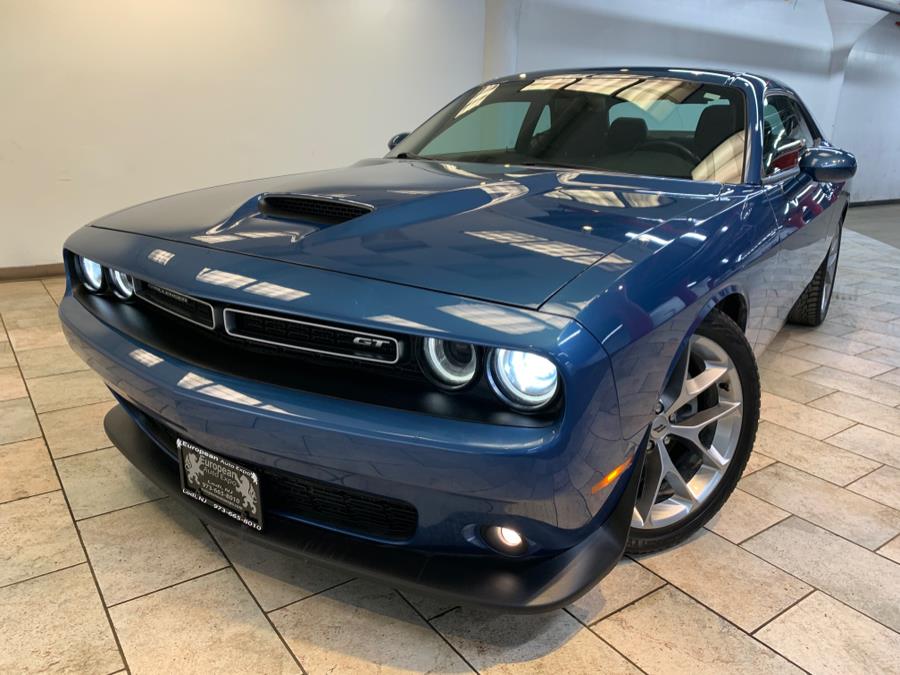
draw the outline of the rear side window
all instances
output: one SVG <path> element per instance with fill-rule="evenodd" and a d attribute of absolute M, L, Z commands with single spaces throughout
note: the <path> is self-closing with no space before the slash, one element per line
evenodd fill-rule
<path fill-rule="evenodd" d="M 802 140 L 808 148 L 815 144 L 815 139 L 802 111 L 797 103 L 789 97 L 777 95 L 766 97 L 763 113 L 764 123 L 764 135 L 763 148 L 764 156 L 770 156 L 777 146 L 793 140 Z"/>

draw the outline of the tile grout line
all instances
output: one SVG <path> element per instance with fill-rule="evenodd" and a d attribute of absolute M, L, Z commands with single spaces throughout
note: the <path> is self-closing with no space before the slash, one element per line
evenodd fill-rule
<path fill-rule="evenodd" d="M 852 540 L 845 536 L 833 531 L 827 527 L 816 523 L 800 515 L 795 513 L 751 492 L 744 489 L 742 490 L 771 506 L 778 508 L 783 511 L 787 511 L 791 515 L 807 523 L 825 531 L 847 542 L 871 552 L 875 552 L 877 549 L 871 549 L 859 543 Z M 900 512 L 892 507 L 884 505 L 863 495 L 847 490 L 849 493 L 868 500 L 880 506 L 884 506 L 894 512 L 900 514 Z M 753 473 L 758 473 L 770 467 L 780 463 L 791 468 L 790 465 L 777 461 Z M 748 540 L 769 529 L 775 525 L 770 525 L 759 533 L 752 535 Z M 892 535 L 888 541 L 878 545 L 878 548 L 880 548 L 893 539 L 897 535 Z M 843 490 L 847 489 L 830 483 L 828 484 Z M 806 474 L 816 478 L 812 474 Z M 782 519 L 782 522 L 787 519 Z M 796 471 L 802 471 L 798 469 Z"/>
<path fill-rule="evenodd" d="M 100 513 L 98 513 L 75 520 L 76 523 L 82 523 L 97 518 L 115 513 L 136 507 L 161 501 L 169 498 L 169 494 L 164 494 L 163 496 L 157 497 L 127 505 L 128 506 L 119 507 Z"/>
<path fill-rule="evenodd" d="M 805 469 L 789 463 L 785 461 L 760 452 L 761 455 L 774 460 L 772 463 L 754 470 L 749 473 L 742 474 L 741 478 L 738 483 L 745 477 L 756 473 L 763 470 L 776 463 L 780 463 L 791 468 L 828 483 L 833 486 L 845 489 L 850 484 L 876 470 L 885 466 L 890 466 L 879 461 L 829 443 L 824 440 L 811 437 L 774 422 L 767 420 L 763 420 L 768 424 L 802 435 L 806 438 L 823 443 L 836 450 L 850 454 L 877 464 L 879 465 L 874 469 L 870 470 L 856 478 L 852 479 L 849 483 L 843 485 L 817 475 L 810 472 Z"/>
<path fill-rule="evenodd" d="M 836 597 L 829 592 L 799 577 L 775 563 L 764 558 L 740 544 L 738 545 L 741 549 L 768 564 L 780 570 L 786 574 L 838 602 L 887 629 L 893 632 L 900 634 L 900 632 L 885 624 L 880 619 L 873 616 L 866 611 L 852 606 Z M 813 526 L 837 537 L 842 539 L 844 538 L 795 514 L 790 514 L 794 517 Z M 846 539 L 844 540 L 890 562 L 895 562 L 884 556 L 880 555 L 877 551 L 870 550 Z M 774 526 L 774 525 L 747 539 L 744 543 L 754 538 Z"/>
<path fill-rule="evenodd" d="M 778 612 L 755 629 L 750 633 L 754 636 L 772 623 L 805 600 L 807 598 L 817 592 L 824 592 L 811 584 L 807 584 L 811 589 L 801 597 L 782 610 Z"/>
<path fill-rule="evenodd" d="M 62 487 L 61 485 L 58 487 L 53 489 L 38 493 L 31 494 L 0 502 L 0 506 L 11 504 L 27 499 L 34 497 L 44 496 L 56 492 L 62 492 Z M 36 439 L 27 439 L 30 440 L 38 440 Z"/>
<path fill-rule="evenodd" d="M 231 564 L 227 564 L 215 569 L 204 572 L 195 576 L 172 583 L 152 590 L 141 593 L 135 596 L 105 606 L 109 609 L 112 609 L 129 603 L 135 600 L 142 599 L 160 592 L 168 590 L 195 580 L 203 578 L 224 570 L 231 568 Z"/>
<path fill-rule="evenodd" d="M 802 670 L 806 671 L 791 659 L 777 652 L 768 645 L 755 636 L 752 632 L 744 629 L 726 617 L 718 611 L 679 586 L 666 580 L 666 585 L 652 592 L 651 594 L 664 590 L 668 586 L 683 594 L 716 616 L 730 626 L 766 649 L 776 654 L 789 663 Z M 800 581 L 814 590 L 820 590 L 808 583 Z M 604 621 L 622 610 L 618 610 L 609 616 L 604 618 Z M 646 570 L 653 571 L 641 564 L 639 560 L 635 560 Z"/>
<path fill-rule="evenodd" d="M 786 513 L 786 515 L 757 532 L 746 537 L 739 542 L 730 542 L 739 547 L 745 542 L 754 537 L 773 528 L 777 525 L 783 522 L 789 518 L 796 515 L 780 507 L 776 507 L 772 504 L 768 505 L 778 508 Z M 728 539 L 711 529 L 704 526 L 704 528 L 728 541 Z M 745 493 L 751 496 L 760 499 L 749 493 Z"/>
<path fill-rule="evenodd" d="M 359 579 L 358 577 L 353 577 L 314 592 L 303 596 L 266 611 L 267 614 L 277 612 L 299 603 L 343 586 Z"/>
<path fill-rule="evenodd" d="M 49 444 L 38 414 L 31 397 L 31 390 L 25 382 L 28 393 L 28 400 L 41 434 L 52 469 L 60 487 L 62 496 L 70 517 L 72 525 L 94 583 L 96 593 L 102 607 L 124 668 L 130 673 L 131 671 L 120 640 L 112 620 L 89 555 L 80 530 L 77 525 L 72 508 L 65 490 L 59 473 L 49 449 Z M 13 356 L 21 377 L 22 375 L 16 350 L 12 349 Z M 6 326 L 2 316 L 0 316 L 0 326 L 5 332 Z"/>
<path fill-rule="evenodd" d="M 429 628 L 471 669 L 475 673 L 479 672 L 447 638 L 414 606 L 404 594 L 397 589 L 393 588 L 391 590 L 398 595 Z M 460 608 L 454 608 L 443 614 L 448 614 L 449 612 Z"/>
<path fill-rule="evenodd" d="M 647 675 L 647 671 L 642 668 L 630 658 L 609 641 L 592 629 L 592 627 L 598 624 L 602 619 L 599 619 L 591 624 L 586 624 L 571 612 L 567 606 L 562 608 L 562 611 L 566 613 L 587 631 L 606 645 L 631 665 L 639 671 Z M 643 595 L 642 598 L 646 597 L 657 590 L 661 590 L 666 584 L 663 586 Z M 625 607 L 623 607 L 616 611 L 619 611 Z M 630 605 L 635 603 L 628 603 Z"/>
<path fill-rule="evenodd" d="M 879 430 L 862 423 L 856 422 L 851 426 L 844 429 L 822 439 L 816 438 L 797 430 L 795 430 L 773 421 L 760 419 L 760 422 L 764 422 L 803 436 L 808 439 L 824 443 L 832 448 L 878 464 L 884 466 L 900 469 L 900 467 L 889 464 L 873 458 L 828 442 L 828 440 L 846 431 L 848 431 L 858 426 L 863 426 L 870 429 Z M 760 454 L 771 459 L 814 477 L 832 484 L 839 487 L 845 488 L 845 486 L 820 477 L 805 470 L 765 454 L 760 450 Z M 752 471 L 751 474 L 771 466 L 771 464 Z M 882 432 L 895 437 L 900 441 L 900 436 L 886 432 Z M 859 479 L 852 479 L 851 484 L 853 482 Z"/>
<path fill-rule="evenodd" d="M 234 565 L 210 530 L 208 525 L 203 521 L 198 519 L 201 525 L 208 535 L 217 549 L 223 557 L 229 564 L 228 569 L 232 570 L 247 593 L 257 607 L 288 653 L 304 675 L 308 675 L 307 671 L 302 664 L 299 658 L 290 647 L 284 637 L 275 625 L 268 613 L 264 610 L 258 600 Z"/>
<path fill-rule="evenodd" d="M 92 453 L 105 450 L 118 449 L 113 445 L 103 447 L 80 451 L 58 457 L 54 456 L 53 459 L 56 462 L 68 460 L 69 458 L 78 457 Z M 86 404 L 84 407 L 97 404 Z M 51 454 L 52 456 L 52 449 Z"/>
<path fill-rule="evenodd" d="M 4 584 L 0 586 L 0 590 L 6 589 L 8 588 L 50 575 L 77 567 L 86 563 L 86 561 L 81 561 L 79 562 L 46 572 L 41 573 L 33 576 Z"/>

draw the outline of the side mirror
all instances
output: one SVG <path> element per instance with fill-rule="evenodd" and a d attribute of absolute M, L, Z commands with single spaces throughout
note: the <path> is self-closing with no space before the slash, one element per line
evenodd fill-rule
<path fill-rule="evenodd" d="M 800 156 L 805 146 L 805 142 L 799 138 L 781 143 L 776 147 L 766 161 L 766 177 L 776 178 L 787 172 L 792 171 L 795 173 L 799 166 Z"/>
<path fill-rule="evenodd" d="M 394 135 L 388 142 L 388 146 L 389 150 L 392 150 L 409 135 L 408 132 L 404 132 Z"/>
<path fill-rule="evenodd" d="M 799 164 L 800 170 L 818 182 L 846 182 L 854 176 L 857 168 L 857 162 L 855 156 L 848 152 L 834 148 L 826 147 L 815 147 L 802 153 Z"/>

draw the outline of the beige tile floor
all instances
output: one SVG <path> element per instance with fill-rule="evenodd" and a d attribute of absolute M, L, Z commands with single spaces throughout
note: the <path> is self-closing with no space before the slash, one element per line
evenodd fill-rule
<path fill-rule="evenodd" d="M 267 672 L 490 672 L 581 673 L 766 672 L 867 673 L 900 671 L 900 250 L 848 230 L 831 317 L 820 330 L 786 327 L 761 362 L 764 397 L 758 440 L 744 479 L 724 509 L 698 536 L 674 550 L 624 561 L 597 588 L 568 608 L 540 616 L 495 616 L 409 594 L 259 549 L 202 525 L 137 474 L 110 444 L 102 429 L 102 417 L 112 404 L 110 395 L 66 346 L 55 313 L 64 286 L 59 278 L 0 285 L 0 672 L 63 671 L 84 673 Z"/>

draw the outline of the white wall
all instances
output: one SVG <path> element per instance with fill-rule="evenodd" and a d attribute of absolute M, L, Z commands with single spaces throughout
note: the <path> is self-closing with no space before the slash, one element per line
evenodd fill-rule
<path fill-rule="evenodd" d="M 234 180 L 345 165 L 363 157 L 383 155 L 390 135 L 413 127 L 456 95 L 482 79 L 484 0 L 322 0 L 0 0 L 0 268 L 57 262 L 66 234 L 97 216 L 134 203 L 170 193 Z"/>
<path fill-rule="evenodd" d="M 235 180 L 338 166 L 386 152 L 385 140 L 397 131 L 409 130 L 464 89 L 488 77 L 534 69 L 625 64 L 703 66 L 760 72 L 780 78 L 798 90 L 832 139 L 860 155 L 860 172 L 854 184 L 854 200 L 900 198 L 900 126 L 891 123 L 900 102 L 900 32 L 883 12 L 833 0 L 479 0 L 0 0 L 0 268 L 57 262 L 64 236 L 85 222 L 120 207 L 173 192 Z"/>
<path fill-rule="evenodd" d="M 900 198 L 900 100 L 900 28 L 894 24 L 900 17 L 892 15 L 884 18 L 858 40 L 850 53 L 838 108 L 834 142 L 856 153 L 859 164 L 857 176 L 854 180 L 854 200 L 867 201 Z"/>

